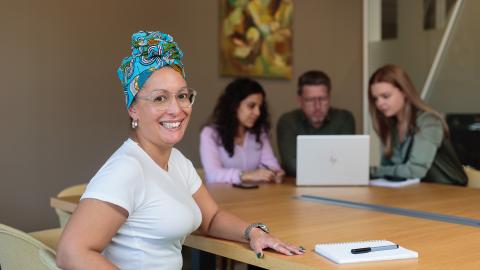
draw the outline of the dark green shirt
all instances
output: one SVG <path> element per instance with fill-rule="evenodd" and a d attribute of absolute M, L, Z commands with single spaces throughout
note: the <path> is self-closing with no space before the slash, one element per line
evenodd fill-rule
<path fill-rule="evenodd" d="M 297 109 L 293 111 L 283 114 L 280 118 L 277 125 L 277 138 L 280 155 L 282 161 L 282 165 L 285 170 L 287 175 L 296 176 L 296 167 L 297 135 L 323 135 L 346 134 L 355 134 L 355 123 L 353 115 L 348 111 L 331 107 L 324 122 L 320 128 L 314 128 L 301 109 Z"/>
<path fill-rule="evenodd" d="M 447 184 L 463 185 L 467 185 L 467 177 L 459 160 L 456 155 L 449 139 L 444 134 L 442 122 L 439 118 L 432 114 L 427 112 L 419 112 L 416 120 L 417 130 L 413 135 L 406 136 L 404 141 L 400 142 L 397 135 L 396 126 L 392 127 L 393 141 L 393 152 L 391 157 L 387 158 L 382 155 L 380 167 L 371 175 L 375 178 L 395 177 L 402 178 L 419 178 L 427 182 L 435 182 Z"/>

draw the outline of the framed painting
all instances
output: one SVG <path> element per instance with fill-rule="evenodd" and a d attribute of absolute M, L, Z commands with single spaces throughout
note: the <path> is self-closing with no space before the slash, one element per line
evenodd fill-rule
<path fill-rule="evenodd" d="M 269 78 L 291 79 L 292 75 L 292 26 L 293 4 L 292 0 L 220 0 L 220 31 L 219 35 L 220 43 L 220 74 L 224 76 L 247 76 Z"/>

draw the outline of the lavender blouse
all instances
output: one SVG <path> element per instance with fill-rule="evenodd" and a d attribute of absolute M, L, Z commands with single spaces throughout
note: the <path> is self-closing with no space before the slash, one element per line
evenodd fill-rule
<path fill-rule="evenodd" d="M 262 165 L 274 170 L 280 170 L 281 168 L 273 153 L 268 137 L 267 133 L 262 133 L 260 137 L 261 144 L 256 142 L 255 134 L 247 132 L 244 140 L 243 145 L 234 145 L 234 154 L 231 158 L 221 143 L 217 130 L 211 126 L 208 126 L 203 128 L 200 134 L 200 154 L 201 160 L 205 173 L 206 180 L 209 182 L 240 183 L 240 175 L 242 171 L 249 171 L 257 169 Z"/>

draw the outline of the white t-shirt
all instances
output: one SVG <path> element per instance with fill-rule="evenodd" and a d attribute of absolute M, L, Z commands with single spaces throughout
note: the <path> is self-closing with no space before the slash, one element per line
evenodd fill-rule
<path fill-rule="evenodd" d="M 182 268 L 181 248 L 186 236 L 198 228 L 202 220 L 201 211 L 192 196 L 201 186 L 201 181 L 191 162 L 176 149 L 172 149 L 168 165 L 168 172 L 159 167 L 138 144 L 129 138 L 106 162 L 89 183 L 86 190 L 81 199 L 92 198 L 118 205 L 128 211 L 129 216 L 102 254 L 118 267 L 123 270 L 178 269 Z"/>

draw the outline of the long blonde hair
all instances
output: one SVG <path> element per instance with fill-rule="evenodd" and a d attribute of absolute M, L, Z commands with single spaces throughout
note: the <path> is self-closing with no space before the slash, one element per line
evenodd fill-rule
<path fill-rule="evenodd" d="M 392 141 L 393 139 L 392 128 L 394 124 L 394 120 L 392 117 L 388 118 L 376 107 L 374 99 L 371 92 L 371 88 L 373 84 L 383 82 L 392 84 L 394 86 L 404 93 L 406 97 L 404 111 L 406 122 L 406 127 L 407 133 L 411 134 L 417 131 L 416 119 L 418 111 L 429 112 L 438 117 L 442 122 L 444 133 L 448 137 L 448 127 L 441 114 L 429 107 L 420 97 L 417 91 L 406 72 L 399 67 L 394 65 L 385 65 L 374 72 L 369 81 L 369 93 L 368 91 L 369 108 L 372 120 L 373 128 L 379 136 L 384 147 L 383 151 L 385 156 L 389 159 L 392 155 L 393 149 Z"/>

